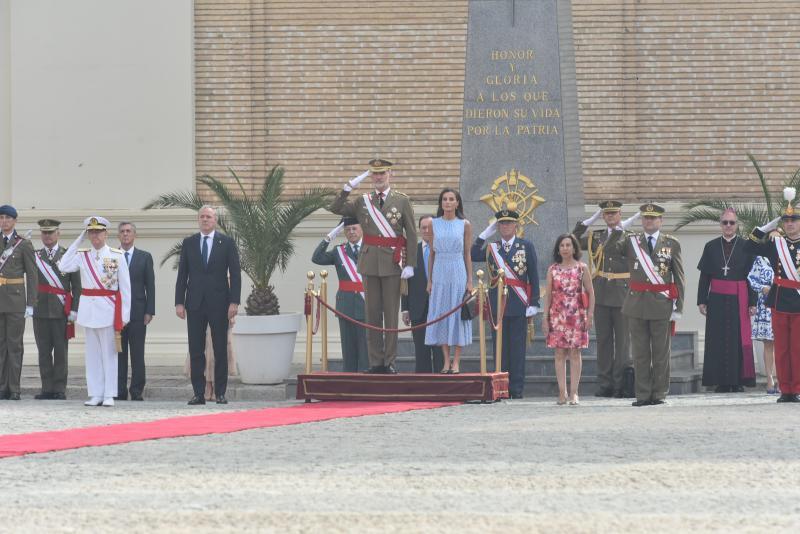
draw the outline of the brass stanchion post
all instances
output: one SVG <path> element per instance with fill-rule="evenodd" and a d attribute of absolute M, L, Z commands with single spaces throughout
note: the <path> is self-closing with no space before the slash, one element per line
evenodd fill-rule
<path fill-rule="evenodd" d="M 323 309 L 321 318 L 321 334 L 322 338 L 321 359 L 322 372 L 328 372 L 328 340 L 327 317 L 328 316 L 327 309 Z M 328 274 L 327 270 L 322 270 L 320 273 L 321 280 L 320 289 L 320 297 L 323 302 L 327 303 L 327 278 Z"/>
<path fill-rule="evenodd" d="M 306 320 L 307 324 L 306 343 L 306 374 L 310 374 L 312 371 L 312 360 L 313 326 L 313 312 L 314 285 L 313 281 L 316 274 L 312 271 L 307 271 L 307 277 L 308 281 L 306 291 L 306 307 L 307 315 Z"/>
<path fill-rule="evenodd" d="M 478 297 L 479 319 L 480 367 L 480 371 L 481 375 L 486 375 L 487 373 L 485 325 L 484 320 L 485 292 L 484 271 L 479 269 L 476 274 L 478 278 Z"/>
<path fill-rule="evenodd" d="M 497 324 L 496 345 L 495 372 L 500 373 L 502 369 L 502 343 L 503 339 L 502 332 L 502 324 L 504 312 L 503 306 L 507 293 L 507 289 L 504 282 L 505 273 L 503 269 L 499 269 L 497 273 L 498 278 L 497 287 L 497 318 L 496 316 Z"/>

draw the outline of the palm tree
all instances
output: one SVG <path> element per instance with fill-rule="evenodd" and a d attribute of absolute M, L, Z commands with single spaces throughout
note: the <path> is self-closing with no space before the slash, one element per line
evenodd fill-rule
<path fill-rule="evenodd" d="M 779 215 L 785 204 L 781 194 L 776 198 L 771 194 L 760 166 L 752 154 L 747 154 L 756 171 L 764 197 L 762 201 L 756 201 L 732 202 L 720 199 L 702 199 L 683 204 L 684 213 L 675 228 L 677 230 L 689 224 L 702 221 L 718 222 L 724 210 L 732 207 L 736 210 L 739 221 L 739 231 L 745 235 L 749 235 L 755 227 L 766 223 Z M 785 183 L 784 187 L 800 188 L 800 169 L 799 167 Z"/>
<path fill-rule="evenodd" d="M 225 211 L 218 215 L 218 228 L 236 242 L 240 253 L 241 268 L 253 282 L 252 292 L 247 298 L 245 309 L 247 315 L 276 315 L 280 313 L 278 300 L 270 281 L 276 268 L 285 271 L 294 252 L 293 232 L 297 225 L 316 210 L 328 206 L 333 191 L 323 188 L 312 188 L 296 198 L 281 203 L 284 170 L 275 165 L 266 177 L 259 195 L 252 197 L 248 195 L 239 178 L 233 170 L 229 169 L 239 187 L 237 194 L 220 181 L 208 175 L 199 178 L 199 183 L 209 188 L 216 195 Z M 195 191 L 167 193 L 159 196 L 147 204 L 143 209 L 168 208 L 183 208 L 198 211 L 205 203 Z M 161 266 L 174 257 L 176 264 L 181 251 L 181 242 L 172 247 L 162 259 Z"/>

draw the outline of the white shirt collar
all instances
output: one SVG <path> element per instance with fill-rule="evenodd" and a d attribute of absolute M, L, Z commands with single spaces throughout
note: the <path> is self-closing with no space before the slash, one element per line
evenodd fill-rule
<path fill-rule="evenodd" d="M 211 240 L 212 242 L 215 235 L 215 230 L 213 230 L 208 234 L 204 234 L 201 232 L 200 231 L 201 240 L 201 244 L 203 239 L 203 238 L 207 236 L 210 238 L 210 242 Z"/>
<path fill-rule="evenodd" d="M 126 251 L 124 248 L 120 248 L 123 252 L 123 254 L 128 253 L 130 258 L 133 254 L 135 249 L 135 246 L 131 246 L 131 248 Z"/>
<path fill-rule="evenodd" d="M 515 236 L 511 236 L 513 237 L 508 241 L 505 240 L 501 238 L 502 245 L 504 246 L 508 245 L 509 246 L 513 246 L 515 240 Z"/>
<path fill-rule="evenodd" d="M 731 239 L 727 238 L 723 235 L 724 236 L 721 236 L 723 240 L 729 243 L 733 242 L 736 238 L 737 236 L 735 235 L 730 238 Z"/>
<path fill-rule="evenodd" d="M 354 243 L 348 242 L 351 248 L 355 246 L 361 248 L 361 246 L 363 239 L 360 239 L 358 242 Z"/>
<path fill-rule="evenodd" d="M 657 242 L 660 235 L 660 230 L 658 230 L 652 234 L 647 234 L 645 231 L 646 240 L 650 239 L 649 238 L 649 237 L 653 237 L 654 239 L 654 245 L 656 241 Z"/>
<path fill-rule="evenodd" d="M 384 191 L 380 192 L 382 191 L 375 190 L 376 196 L 380 195 L 382 192 L 384 200 L 389 197 L 388 196 L 388 195 L 391 189 L 390 187 L 387 187 Z"/>

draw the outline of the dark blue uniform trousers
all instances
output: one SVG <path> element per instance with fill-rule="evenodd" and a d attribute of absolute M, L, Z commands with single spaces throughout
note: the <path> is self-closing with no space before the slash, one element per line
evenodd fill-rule
<path fill-rule="evenodd" d="M 501 370 L 509 373 L 509 393 L 513 395 L 523 395 L 525 376 L 525 360 L 527 333 L 527 318 L 523 315 L 503 318 L 503 334 Z M 496 332 L 492 330 L 495 363 L 497 358 L 496 349 Z"/>

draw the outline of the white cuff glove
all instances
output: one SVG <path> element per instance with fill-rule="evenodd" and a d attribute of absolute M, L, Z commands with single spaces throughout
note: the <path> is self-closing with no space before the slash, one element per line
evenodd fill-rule
<path fill-rule="evenodd" d="M 673 311 L 670 318 L 670 321 L 676 321 L 681 319 L 682 318 L 682 314 L 681 312 Z"/>
<path fill-rule="evenodd" d="M 624 220 L 621 225 L 622 230 L 627 230 L 635 221 L 641 217 L 641 212 L 637 211 L 634 215 L 629 218 Z"/>
<path fill-rule="evenodd" d="M 33 307 L 31 306 L 26 306 L 24 315 L 27 319 L 29 317 L 33 317 Z"/>
<path fill-rule="evenodd" d="M 69 315 L 68 316 L 68 322 L 70 322 L 74 323 L 77 319 L 77 312 L 75 311 L 70 311 Z"/>
<path fill-rule="evenodd" d="M 410 278 L 414 276 L 414 267 L 410 266 L 407 266 L 403 268 L 401 275 L 401 279 L 406 279 Z"/>
<path fill-rule="evenodd" d="M 497 222 L 494 222 L 491 224 L 479 234 L 479 238 L 485 241 L 486 240 L 494 234 L 496 230 Z"/>
<path fill-rule="evenodd" d="M 532 317 L 538 314 L 539 310 L 539 308 L 535 306 L 528 306 L 525 313 L 526 317 Z"/>
<path fill-rule="evenodd" d="M 369 171 L 365 171 L 365 172 L 347 182 L 344 187 L 344 191 L 351 191 L 356 188 L 357 188 L 360 183 L 369 175 Z"/>
<path fill-rule="evenodd" d="M 781 218 L 782 217 L 777 217 L 763 226 L 759 226 L 758 229 L 764 233 L 768 233 L 776 229 Z"/>
<path fill-rule="evenodd" d="M 329 242 L 335 238 L 342 230 L 344 226 L 344 222 L 342 222 L 334 228 L 327 234 L 326 238 Z"/>
<path fill-rule="evenodd" d="M 582 225 L 588 227 L 590 226 L 599 219 L 602 214 L 603 211 L 602 208 L 596 211 L 591 217 L 583 221 L 582 220 Z"/>

